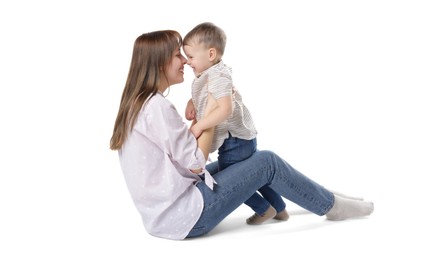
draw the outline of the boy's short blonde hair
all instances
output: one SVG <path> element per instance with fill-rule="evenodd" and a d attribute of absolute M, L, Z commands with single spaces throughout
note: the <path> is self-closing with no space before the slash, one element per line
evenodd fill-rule
<path fill-rule="evenodd" d="M 195 27 L 184 37 L 183 41 L 183 45 L 188 45 L 191 43 L 199 44 L 203 44 L 207 48 L 215 48 L 220 56 L 224 54 L 226 43 L 226 35 L 224 31 L 220 28 L 212 23 L 208 22 L 199 24 Z"/>

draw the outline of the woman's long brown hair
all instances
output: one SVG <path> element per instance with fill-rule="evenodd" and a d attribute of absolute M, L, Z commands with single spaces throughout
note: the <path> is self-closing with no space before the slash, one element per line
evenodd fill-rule
<path fill-rule="evenodd" d="M 157 93 L 163 77 L 165 77 L 165 69 L 171 60 L 174 50 L 181 47 L 182 40 L 181 36 L 178 32 L 171 30 L 164 30 L 147 33 L 140 36 L 135 40 L 131 62 L 126 84 L 123 91 L 119 108 L 118 114 L 115 121 L 113 132 L 110 142 L 110 149 L 115 150 L 120 150 L 128 135 L 133 128 L 144 102 Z"/>

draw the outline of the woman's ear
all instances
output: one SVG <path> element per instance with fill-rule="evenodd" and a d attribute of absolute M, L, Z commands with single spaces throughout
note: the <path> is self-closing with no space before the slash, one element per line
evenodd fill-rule
<path fill-rule="evenodd" d="M 217 56 L 217 52 L 215 48 L 210 48 L 209 51 L 209 61 L 213 61 L 215 60 Z"/>

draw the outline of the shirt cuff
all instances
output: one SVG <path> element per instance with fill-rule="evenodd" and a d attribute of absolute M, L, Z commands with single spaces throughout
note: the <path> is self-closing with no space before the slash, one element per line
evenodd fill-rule
<path fill-rule="evenodd" d="M 214 184 L 218 184 L 217 183 L 210 173 L 206 170 L 208 169 L 203 169 L 204 179 L 206 185 L 212 190 L 213 190 Z"/>
<path fill-rule="evenodd" d="M 195 165 L 191 165 L 191 169 L 202 169 L 202 173 L 198 174 L 201 175 L 203 175 L 205 184 L 212 190 L 213 190 L 214 184 L 218 184 L 217 183 L 210 173 L 209 173 L 205 167 L 206 163 L 206 161 L 203 153 L 200 148 L 197 150 L 196 159 L 196 163 L 193 164 Z M 210 158 L 208 158 L 208 161 L 210 161 Z"/>

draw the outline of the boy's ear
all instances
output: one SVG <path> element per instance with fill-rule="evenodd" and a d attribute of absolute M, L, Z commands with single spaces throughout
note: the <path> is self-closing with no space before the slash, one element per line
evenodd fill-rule
<path fill-rule="evenodd" d="M 215 60 L 217 56 L 217 52 L 215 48 L 210 48 L 209 51 L 209 61 L 213 61 Z"/>

